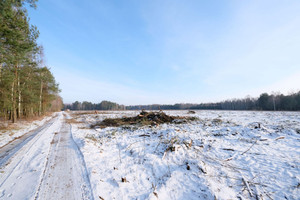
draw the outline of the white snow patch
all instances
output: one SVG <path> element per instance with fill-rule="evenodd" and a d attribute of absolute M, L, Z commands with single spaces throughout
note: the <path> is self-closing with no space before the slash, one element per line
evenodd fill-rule
<path fill-rule="evenodd" d="M 48 121 L 56 115 L 56 113 L 53 113 L 51 116 L 45 117 L 41 120 L 37 120 L 32 122 L 22 121 L 18 121 L 15 125 L 13 129 L 6 129 L 0 130 L 0 148 L 4 146 L 13 140 L 41 126 L 46 122 Z M 1 122 L 1 124 L 0 125 L 5 127 L 9 125 L 8 124 L 7 122 Z"/>
<path fill-rule="evenodd" d="M 198 111 L 193 115 L 188 115 L 186 111 L 166 111 L 167 114 L 184 116 L 185 115 L 198 117 L 200 121 L 195 121 L 185 124 L 163 124 L 155 127 L 129 128 L 118 128 L 90 129 L 89 125 L 108 117 L 134 116 L 139 113 L 136 111 L 117 111 L 88 115 L 76 116 L 77 120 L 84 122 L 80 124 L 72 124 L 74 138 L 83 153 L 89 173 L 91 183 L 95 197 L 101 197 L 105 199 L 211 199 L 254 199 L 258 198 L 269 199 L 298 199 L 300 195 L 300 112 L 263 112 L 241 111 Z M 172 146 L 175 151 L 167 150 Z"/>

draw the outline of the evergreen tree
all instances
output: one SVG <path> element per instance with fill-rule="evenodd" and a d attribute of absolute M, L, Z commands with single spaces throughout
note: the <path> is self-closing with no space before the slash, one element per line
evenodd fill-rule
<path fill-rule="evenodd" d="M 25 3 L 32 7 L 36 7 L 36 0 L 1 0 L 0 5 L 0 95 L 1 99 L 0 104 L 0 114 L 6 119 L 11 119 L 14 123 L 17 118 L 26 117 L 38 114 L 41 115 L 50 107 L 51 102 L 57 95 L 58 91 L 58 86 L 55 82 L 54 78 L 50 71 L 47 67 L 38 67 L 41 63 L 42 48 L 38 46 L 36 41 L 38 37 L 39 33 L 35 26 L 30 25 Z"/>

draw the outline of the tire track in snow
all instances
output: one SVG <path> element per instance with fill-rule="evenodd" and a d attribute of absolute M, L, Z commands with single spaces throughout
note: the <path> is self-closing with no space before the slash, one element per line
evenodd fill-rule
<path fill-rule="evenodd" d="M 66 123 L 62 124 L 61 131 L 54 136 L 49 153 L 48 158 L 47 164 L 38 190 L 36 194 L 35 199 L 94 199 L 88 175 L 83 156 L 77 145 L 73 139 L 70 125 Z"/>
<path fill-rule="evenodd" d="M 56 116 L 50 120 L 40 127 L 26 134 L 14 140 L 0 148 L 0 168 L 4 166 L 8 162 L 10 158 L 14 156 L 14 154 L 18 152 L 21 148 L 29 142 L 42 131 L 43 131 L 49 128 L 55 121 Z"/>
<path fill-rule="evenodd" d="M 46 170 L 48 166 L 49 161 L 49 157 L 51 150 L 52 152 L 53 145 L 51 145 L 56 143 L 57 143 L 58 139 L 58 135 L 56 132 L 51 142 L 51 144 L 46 160 L 45 168 L 44 169 L 43 173 L 41 177 L 42 177 L 40 181 L 39 185 L 34 198 L 36 200 L 38 197 L 39 192 L 41 187 L 41 183 L 43 182 L 45 175 Z"/>
<path fill-rule="evenodd" d="M 9 146 L 5 146 L 4 145 L 5 149 L 1 149 L 0 156 L 1 159 L 0 164 L 0 169 L 4 168 L 5 166 L 9 164 L 14 157 L 15 154 L 19 152 L 26 144 L 30 144 L 30 146 L 26 147 L 26 151 L 23 151 L 23 155 L 27 154 L 29 151 L 35 144 L 40 138 L 43 135 L 41 134 L 52 126 L 56 119 L 52 119 L 51 121 L 39 128 L 31 134 L 23 139 L 23 141 L 18 141 L 22 139 L 20 137 L 16 144 L 10 143 Z M 6 178 L 0 183 L 0 188 L 10 176 L 13 172 L 23 160 L 25 158 L 24 156 L 20 156 L 21 158 L 9 171 L 8 173 L 4 173 L 6 174 Z"/>
<path fill-rule="evenodd" d="M 19 142 L 15 145 L 15 149 L 12 145 L 6 146 L 14 153 L 7 153 L 8 149 L 3 154 L 4 156 L 8 156 L 5 163 L 1 168 L 0 179 L 0 199 L 31 199 L 35 194 L 38 182 L 42 173 L 42 169 L 44 168 L 45 164 L 46 156 L 44 153 L 49 150 L 50 142 L 53 137 L 53 132 L 57 132 L 61 126 L 61 122 L 62 114 L 59 114 L 54 118 L 47 123 L 43 125 L 35 131 L 30 139 L 29 140 L 27 135 L 23 144 Z"/>

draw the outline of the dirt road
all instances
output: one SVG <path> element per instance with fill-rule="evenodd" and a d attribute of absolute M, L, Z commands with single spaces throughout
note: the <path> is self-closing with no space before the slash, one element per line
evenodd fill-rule
<path fill-rule="evenodd" d="M 93 196 L 83 156 L 73 139 L 70 125 L 65 122 L 66 116 L 60 113 L 53 119 L 46 123 L 38 129 L 0 149 L 0 199 L 93 199 Z"/>

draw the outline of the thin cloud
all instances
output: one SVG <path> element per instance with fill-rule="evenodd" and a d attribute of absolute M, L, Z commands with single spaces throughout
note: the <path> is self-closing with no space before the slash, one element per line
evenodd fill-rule
<path fill-rule="evenodd" d="M 174 0 L 160 1 L 129 1 L 125 3 L 105 2 L 79 2 L 75 4 L 68 1 L 63 3 L 57 0 L 53 3 L 41 2 L 44 6 L 51 5 L 41 10 L 49 9 L 47 13 L 40 13 L 33 19 L 41 24 L 41 41 L 45 46 L 48 64 L 52 66 L 56 76 L 61 84 L 63 98 L 67 101 L 84 100 L 95 102 L 105 99 L 125 104 L 140 104 L 157 103 L 196 102 L 218 101 L 225 98 L 242 97 L 248 95 L 259 95 L 258 91 L 265 92 L 270 92 L 279 88 L 284 92 L 290 90 L 298 82 L 294 80 L 299 71 L 300 58 L 298 54 L 300 50 L 300 16 L 297 8 L 300 6 L 300 1 L 283 2 L 279 1 L 218 1 L 213 3 L 206 1 L 190 1 L 186 2 Z M 52 23 L 48 23 L 43 17 L 49 18 L 51 12 L 55 16 Z M 57 31 L 57 26 L 62 26 L 61 30 Z"/>

